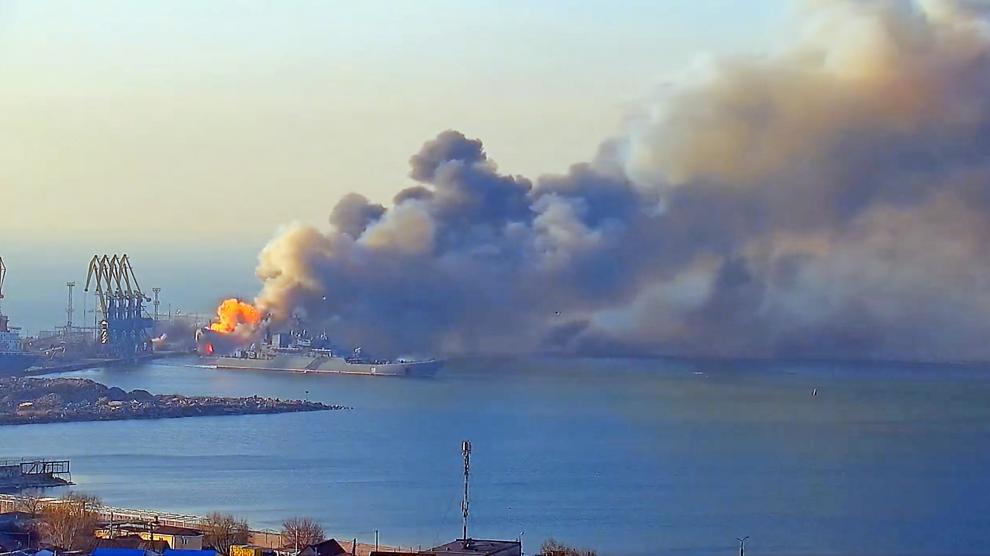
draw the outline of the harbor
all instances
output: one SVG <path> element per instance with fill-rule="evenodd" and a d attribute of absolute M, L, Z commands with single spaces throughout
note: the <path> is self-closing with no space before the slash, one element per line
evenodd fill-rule
<path fill-rule="evenodd" d="M 109 1 L 1 0 L 0 24 L 0 495 L 0 556 L 990 556 L 990 168 L 990 0 L 685 0 L 544 2 Z"/>
<path fill-rule="evenodd" d="M 132 357 L 104 358 L 86 358 L 70 361 L 50 361 L 29 367 L 23 371 L 23 375 L 32 376 L 69 372 L 96 368 L 115 367 L 143 364 L 151 361 L 169 358 L 188 356 L 188 352 L 167 351 L 165 352 L 155 352 Z"/>
<path fill-rule="evenodd" d="M 894 515 L 898 532 L 925 531 L 921 552 L 944 554 L 963 543 L 966 554 L 980 554 L 979 534 L 956 519 L 957 512 L 983 516 L 983 494 L 989 493 L 981 463 L 990 456 L 986 435 L 990 416 L 990 377 L 983 368 L 789 364 L 773 368 L 641 359 L 458 359 L 433 380 L 376 380 L 360 377 L 199 369 L 168 359 L 126 370 L 102 369 L 64 374 L 122 388 L 231 397 L 262 393 L 266 396 L 347 404 L 354 411 L 294 413 L 227 418 L 89 422 L 0 428 L 0 441 L 8 458 L 59 454 L 71 459 L 75 490 L 99 495 L 107 505 L 203 516 L 215 510 L 235 510 L 258 530 L 277 530 L 284 516 L 307 515 L 325 524 L 338 538 L 368 540 L 378 528 L 386 545 L 438 546 L 460 527 L 458 462 L 449 454 L 464 437 L 472 440 L 475 453 L 475 527 L 496 538 L 522 538 L 533 545 L 550 536 L 611 554 L 642 556 L 660 553 L 717 556 L 733 553 L 731 542 L 712 545 L 727 532 L 759 533 L 750 554 L 781 556 L 809 552 L 829 541 L 835 553 L 856 553 L 866 542 L 876 542 L 875 554 L 906 553 L 902 536 L 875 541 L 870 531 L 889 527 Z M 903 488 L 907 484 L 932 484 L 955 509 L 947 513 L 925 504 L 925 491 Z M 773 508 L 803 507 L 802 515 L 750 517 L 754 500 Z M 861 508 L 854 515 L 836 517 L 839 503 Z M 889 469 L 886 453 L 898 454 L 898 466 Z"/>
<path fill-rule="evenodd" d="M 142 290 L 129 255 L 94 255 L 87 266 L 84 293 L 92 292 L 95 300 L 92 312 L 92 325 L 79 326 L 74 322 L 76 281 L 66 281 L 65 324 L 26 336 L 0 311 L 0 376 L 35 376 L 100 368 L 133 366 L 161 359 L 199 354 L 201 368 L 296 372 L 305 374 L 398 377 L 433 377 L 443 365 L 443 360 L 432 358 L 385 358 L 364 356 L 361 348 L 345 349 L 331 343 L 325 332 L 312 338 L 297 317 L 294 328 L 285 324 L 278 328 L 254 306 L 237 298 L 222 301 L 214 317 L 191 313 L 177 314 L 160 312 L 162 287 L 152 287 L 153 299 Z M 0 256 L 0 300 L 4 297 L 4 281 L 8 268 Z"/>
<path fill-rule="evenodd" d="M 78 325 L 73 318 L 76 311 L 74 291 L 78 282 L 66 281 L 65 323 L 50 330 L 41 330 L 32 335 L 24 336 L 20 327 L 13 326 L 0 305 L 0 376 L 21 376 L 68 372 L 87 369 L 140 364 L 152 360 L 188 355 L 194 347 L 192 331 L 203 324 L 203 317 L 190 313 L 180 317 L 161 313 L 160 287 L 152 288 L 153 298 L 144 293 L 128 255 L 94 255 L 85 268 L 84 294 L 92 293 L 94 304 L 92 312 L 83 307 L 83 315 L 93 315 L 91 324 Z M 0 253 L 0 301 L 6 298 L 5 283 L 8 267 Z M 186 334 L 174 334 L 185 330 Z"/>

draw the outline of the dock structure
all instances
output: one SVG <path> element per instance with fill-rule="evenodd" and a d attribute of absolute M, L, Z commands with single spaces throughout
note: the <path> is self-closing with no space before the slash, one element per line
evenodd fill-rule
<path fill-rule="evenodd" d="M 33 460 L 0 460 L 0 491 L 15 491 L 23 489 L 62 486 L 72 484 L 69 460 L 57 460 L 35 459 Z"/>

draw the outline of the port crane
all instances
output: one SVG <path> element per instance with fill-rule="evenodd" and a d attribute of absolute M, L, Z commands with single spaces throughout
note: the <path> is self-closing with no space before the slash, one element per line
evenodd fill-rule
<path fill-rule="evenodd" d="M 0 257 L 0 332 L 9 332 L 8 323 L 8 319 L 3 315 L 2 308 L 2 301 L 4 297 L 3 292 L 3 287 L 6 274 L 6 270 L 7 270 L 2 257 Z"/>
<path fill-rule="evenodd" d="M 148 331 L 154 327 L 153 319 L 145 315 L 144 303 L 152 300 L 142 292 L 129 257 L 125 254 L 121 256 L 116 255 L 111 256 L 105 255 L 94 255 L 89 264 L 86 283 L 84 291 L 89 293 L 91 285 L 95 285 L 95 290 L 99 303 L 99 312 L 101 319 L 99 323 L 98 343 L 111 353 L 118 356 L 130 356 L 142 352 L 150 351 L 152 346 Z"/>

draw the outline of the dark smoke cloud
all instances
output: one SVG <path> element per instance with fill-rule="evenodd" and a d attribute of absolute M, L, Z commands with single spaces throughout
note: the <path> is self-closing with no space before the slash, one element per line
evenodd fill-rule
<path fill-rule="evenodd" d="M 379 204 L 373 204 L 365 197 L 356 193 L 349 193 L 340 200 L 332 211 L 329 220 L 330 224 L 338 231 L 356 238 L 364 232 L 370 224 L 381 218 L 386 211 L 385 207 Z"/>
<path fill-rule="evenodd" d="M 480 142 L 453 130 L 441 133 L 412 157 L 410 177 L 420 184 L 398 193 L 390 209 L 350 194 L 333 209 L 329 232 L 296 225 L 273 239 L 260 256 L 258 274 L 265 285 L 257 301 L 278 320 L 299 312 L 343 341 L 386 353 L 547 351 L 571 353 L 983 359 L 990 355 L 990 262 L 990 42 L 985 16 L 969 4 L 837 1 L 820 4 L 808 13 L 808 30 L 792 49 L 774 58 L 723 60 L 685 81 L 631 120 L 625 133 L 605 142 L 594 162 L 574 165 L 566 174 L 530 179 L 501 173 Z"/>

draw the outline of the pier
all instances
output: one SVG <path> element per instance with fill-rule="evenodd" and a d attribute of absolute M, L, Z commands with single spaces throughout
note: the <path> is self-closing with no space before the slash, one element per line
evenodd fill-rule
<path fill-rule="evenodd" d="M 72 484 L 69 460 L 0 460 L 0 491 L 15 491 L 30 488 L 42 488 L 68 485 Z"/>
<path fill-rule="evenodd" d="M 164 358 L 188 356 L 190 352 L 180 351 L 162 351 L 128 357 L 108 358 L 86 358 L 57 361 L 47 361 L 39 365 L 31 367 L 23 372 L 23 376 L 43 375 L 106 367 L 113 367 L 127 365 L 134 365 Z"/>

